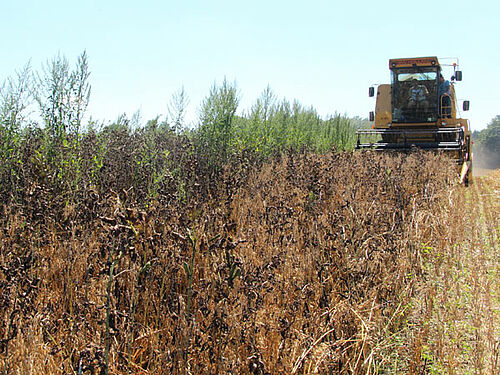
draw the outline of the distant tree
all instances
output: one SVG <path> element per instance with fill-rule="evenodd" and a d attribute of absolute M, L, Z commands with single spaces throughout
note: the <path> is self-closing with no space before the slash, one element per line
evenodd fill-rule
<path fill-rule="evenodd" d="M 480 139 L 481 143 L 486 147 L 492 151 L 500 152 L 500 115 L 497 115 L 488 125 L 486 129 L 481 132 Z"/>
<path fill-rule="evenodd" d="M 487 126 L 487 128 L 477 133 L 473 134 L 473 138 L 475 136 L 476 140 L 479 144 L 478 151 L 482 154 L 482 158 L 485 160 L 488 167 L 496 168 L 500 166 L 500 115 L 498 115 L 494 118 L 493 118 Z"/>

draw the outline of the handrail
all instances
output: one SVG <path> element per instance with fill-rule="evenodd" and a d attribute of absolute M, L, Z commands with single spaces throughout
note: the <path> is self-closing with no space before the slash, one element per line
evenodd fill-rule
<path fill-rule="evenodd" d="M 445 93 L 440 96 L 439 114 L 442 119 L 444 117 L 451 118 L 452 112 L 452 98 L 450 94 L 446 93 Z M 449 105 L 444 106 L 444 99 L 448 97 L 449 103 Z"/>

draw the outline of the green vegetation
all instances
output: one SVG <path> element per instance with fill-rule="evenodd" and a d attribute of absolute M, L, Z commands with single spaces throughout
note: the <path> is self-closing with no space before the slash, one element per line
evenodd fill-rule
<path fill-rule="evenodd" d="M 59 55 L 47 62 L 40 72 L 33 71 L 29 64 L 15 76 L 6 80 L 1 88 L 0 107 L 0 197 L 7 199 L 21 200 L 31 180 L 50 185 L 53 193 L 63 196 L 66 204 L 73 202 L 88 186 L 100 191 L 134 186 L 132 193 L 152 205 L 166 191 L 171 192 L 171 198 L 185 203 L 191 194 L 197 194 L 215 181 L 227 163 L 242 158 L 264 161 L 280 151 L 306 149 L 322 153 L 332 150 L 353 149 L 356 128 L 365 125 L 362 119 L 336 115 L 323 120 L 313 108 L 305 108 L 299 103 L 279 100 L 268 86 L 248 112 L 239 111 L 239 93 L 236 84 L 225 80 L 220 84 L 215 83 L 201 104 L 198 122 L 189 128 L 184 120 L 189 98 L 183 87 L 173 94 L 167 108 L 167 114 L 164 119 L 159 116 L 142 124 L 137 113 L 130 119 L 124 114 L 108 125 L 91 119 L 85 123 L 91 90 L 88 57 L 84 51 L 73 67 L 64 56 Z"/>
<path fill-rule="evenodd" d="M 84 123 L 91 91 L 88 58 L 85 52 L 78 58 L 73 70 L 65 57 L 58 55 L 46 64 L 40 72 L 33 72 L 29 64 L 14 77 L 7 80 L 2 86 L 0 102 L 0 149 L 2 182 L 14 187 L 23 148 L 36 143 L 35 159 L 40 163 L 39 168 L 50 168 L 45 173 L 51 175 L 53 170 L 59 182 L 76 188 L 84 174 L 90 171 L 92 183 L 98 183 L 97 175 L 107 155 L 113 152 L 113 138 L 118 134 L 125 135 L 141 145 L 130 161 L 137 167 L 132 174 L 138 179 L 145 168 L 151 170 L 150 195 L 154 197 L 157 184 L 169 176 L 178 177 L 179 170 L 168 157 L 172 143 L 187 143 L 193 154 L 204 155 L 200 163 L 218 173 L 224 164 L 232 158 L 243 153 L 251 153 L 262 159 L 286 150 L 304 148 L 320 152 L 353 149 L 356 128 L 365 125 L 360 118 L 350 118 L 337 114 L 323 120 L 313 108 L 304 108 L 298 101 L 279 100 L 268 86 L 247 113 L 239 114 L 239 92 L 235 84 L 225 80 L 219 85 L 215 83 L 202 103 L 198 122 L 189 129 L 185 122 L 185 114 L 189 99 L 183 88 L 173 94 L 167 108 L 167 115 L 163 121 L 158 117 L 141 124 L 137 115 L 130 120 L 122 114 L 113 123 L 105 125 L 94 120 Z M 94 145 L 86 151 L 93 156 L 89 159 L 84 158 L 82 147 L 90 142 Z"/>
<path fill-rule="evenodd" d="M 473 134 L 473 139 L 475 142 L 475 158 L 480 166 L 488 168 L 496 168 L 500 167 L 500 115 L 497 116 L 491 120 L 486 129 L 479 131 L 475 131 Z"/>
<path fill-rule="evenodd" d="M 337 114 L 324 120 L 320 118 L 314 108 L 305 108 L 296 101 L 292 103 L 286 100 L 279 101 L 268 86 L 252 107 L 248 116 L 237 118 L 235 129 L 236 139 L 239 146 L 246 147 L 268 155 L 276 151 L 281 151 L 292 148 L 297 150 L 303 147 L 320 152 L 325 152 L 332 149 L 342 150 L 355 148 L 355 130 L 363 125 L 361 119 L 351 119 Z"/>

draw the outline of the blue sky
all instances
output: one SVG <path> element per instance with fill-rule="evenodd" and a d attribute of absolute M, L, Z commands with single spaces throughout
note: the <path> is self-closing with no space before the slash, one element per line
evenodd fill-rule
<path fill-rule="evenodd" d="M 462 115 L 470 119 L 473 131 L 485 128 L 488 122 L 500 112 L 500 90 L 496 87 L 495 78 L 500 59 L 499 32 L 500 5 L 496 0 L 461 3 L 454 1 L 421 1 L 417 2 L 387 1 L 265 1 L 258 0 L 241 2 L 221 0 L 203 1 L 126 1 L 66 1 L 4 0 L 0 6 L 2 44 L 0 59 L 0 83 L 30 62 L 34 70 L 41 71 L 42 65 L 59 54 L 64 55 L 73 65 L 84 50 L 88 53 L 91 75 L 92 92 L 89 112 L 96 120 L 113 121 L 123 112 L 130 116 L 139 109 L 144 121 L 167 113 L 167 105 L 173 93 L 183 87 L 189 98 L 188 121 L 196 121 L 198 108 L 214 82 L 221 83 L 224 78 L 237 84 L 240 94 L 240 111 L 248 110 L 268 84 L 279 98 L 295 99 L 306 106 L 313 106 L 323 118 L 334 113 L 365 117 L 375 104 L 367 95 L 369 85 L 389 82 L 388 62 L 389 58 L 421 56 L 458 57 L 464 80 L 455 86 L 459 98 L 471 100 L 471 110 Z"/>

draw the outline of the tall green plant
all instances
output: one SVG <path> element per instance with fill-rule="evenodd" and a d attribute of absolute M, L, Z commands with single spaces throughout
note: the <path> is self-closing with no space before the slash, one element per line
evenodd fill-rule
<path fill-rule="evenodd" d="M 4 83 L 0 89 L 0 160 L 2 161 L 0 165 L 0 177 L 3 181 L 3 185 L 9 185 L 13 190 L 15 185 L 13 180 L 16 175 L 17 166 L 21 163 L 21 156 L 20 146 L 22 139 L 22 127 L 26 125 L 29 114 L 28 109 L 31 103 L 33 87 L 33 77 L 30 64 L 28 63 L 23 70 L 19 71 L 14 78 L 8 78 Z"/>
<path fill-rule="evenodd" d="M 68 133 L 79 134 L 83 117 L 87 108 L 90 96 L 91 88 L 89 80 L 90 75 L 87 55 L 84 51 L 78 58 L 75 69 L 71 70 L 67 59 L 63 56 L 59 55 L 47 64 L 44 69 L 44 74 L 38 77 L 38 83 L 39 89 L 36 96 L 37 101 L 40 107 L 41 115 L 52 138 L 61 140 Z"/>
<path fill-rule="evenodd" d="M 202 104 L 199 122 L 199 144 L 206 154 L 210 164 L 215 167 L 219 167 L 227 160 L 234 131 L 233 126 L 236 112 L 239 103 L 239 99 L 236 84 L 231 84 L 225 78 L 221 86 L 213 85 L 208 96 L 204 100 Z"/>
<path fill-rule="evenodd" d="M 84 51 L 78 58 L 75 68 L 71 69 L 68 60 L 64 57 L 59 55 L 45 65 L 42 75 L 38 75 L 37 81 L 38 89 L 35 96 L 38 103 L 45 128 L 44 156 L 46 160 L 55 170 L 55 174 L 58 183 L 67 187 L 72 195 L 76 194 L 77 187 L 82 178 L 83 170 L 83 161 L 81 153 L 81 126 L 89 101 L 91 89 L 89 81 L 90 74 L 87 55 Z"/>
<path fill-rule="evenodd" d="M 337 114 L 325 120 L 322 132 L 322 139 L 320 143 L 319 148 L 323 151 L 334 147 L 341 150 L 350 149 L 354 148 L 356 140 L 355 132 L 357 128 L 351 118 Z"/>
<path fill-rule="evenodd" d="M 14 132 L 18 130 L 27 119 L 27 110 L 31 102 L 33 90 L 33 76 L 30 63 L 28 63 L 22 70 L 17 73 L 15 78 L 8 78 L 4 83 L 0 89 L 0 126 Z"/>
<path fill-rule="evenodd" d="M 171 124 L 171 128 L 176 132 L 180 132 L 185 126 L 185 116 L 187 108 L 189 104 L 189 99 L 183 87 L 181 89 L 173 94 L 170 101 L 168 105 L 168 120 Z"/>

